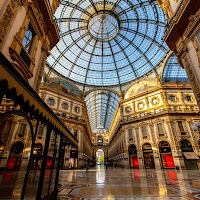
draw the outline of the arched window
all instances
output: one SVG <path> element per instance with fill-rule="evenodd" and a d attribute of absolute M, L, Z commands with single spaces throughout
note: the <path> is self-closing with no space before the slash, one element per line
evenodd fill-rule
<path fill-rule="evenodd" d="M 15 142 L 12 146 L 10 152 L 10 153 L 17 154 L 22 154 L 24 148 L 24 144 L 22 142 L 18 141 L 19 142 Z"/>

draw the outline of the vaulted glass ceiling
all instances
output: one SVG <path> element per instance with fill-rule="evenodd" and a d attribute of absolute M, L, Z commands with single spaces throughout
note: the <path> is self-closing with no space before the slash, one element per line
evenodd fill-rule
<path fill-rule="evenodd" d="M 164 37 L 167 23 L 166 18 L 162 10 L 156 1 L 152 0 L 61 0 L 60 5 L 55 14 L 55 18 L 60 32 L 61 39 L 57 45 L 52 49 L 51 54 L 47 60 L 47 64 L 51 69 L 56 71 L 65 77 L 84 85 L 101 86 L 112 86 L 121 85 L 137 79 L 152 71 L 156 73 L 156 66 L 163 60 L 167 53 L 168 49 L 163 39 Z"/>
<path fill-rule="evenodd" d="M 169 59 L 165 67 L 163 74 L 163 82 L 189 82 L 189 80 L 186 72 L 185 69 L 182 68 L 178 62 L 177 59 L 176 55 L 173 53 L 171 57 Z"/>
<path fill-rule="evenodd" d="M 85 99 L 89 116 L 90 123 L 91 127 L 93 133 L 107 133 L 109 130 L 118 105 L 120 99 L 119 98 L 115 93 L 105 90 L 98 90 L 92 92 L 88 95 L 87 95 Z"/>

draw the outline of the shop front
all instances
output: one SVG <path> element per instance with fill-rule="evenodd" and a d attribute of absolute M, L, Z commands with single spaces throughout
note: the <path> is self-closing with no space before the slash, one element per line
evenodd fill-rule
<path fill-rule="evenodd" d="M 147 143 L 146 142 L 143 146 L 143 153 L 145 168 L 148 169 L 155 169 L 155 164 L 154 159 L 153 152 L 151 144 Z"/>
<path fill-rule="evenodd" d="M 78 166 L 78 150 L 77 149 L 74 149 L 70 150 L 69 167 L 70 168 L 77 168 Z"/>
<path fill-rule="evenodd" d="M 166 141 L 161 141 L 159 144 L 159 150 L 162 163 L 162 165 L 164 169 L 171 168 L 175 168 L 175 167 L 172 154 L 170 144 Z"/>
<path fill-rule="evenodd" d="M 34 170 L 41 169 L 42 160 L 43 158 L 42 153 L 43 149 L 42 144 L 38 143 L 34 145 L 33 155 L 32 153 L 31 158 L 30 169 L 36 169 Z"/>
<path fill-rule="evenodd" d="M 137 150 L 135 145 L 133 144 L 129 146 L 129 154 L 130 168 L 139 168 L 139 166 L 137 154 Z"/>
<path fill-rule="evenodd" d="M 185 139 L 183 139 L 180 143 L 181 149 L 184 157 L 184 161 L 185 163 L 186 169 L 193 170 L 197 170 L 198 168 L 197 161 L 198 163 L 199 158 L 193 150 L 193 148 L 190 142 L 191 141 L 189 141 Z"/>
<path fill-rule="evenodd" d="M 10 151 L 10 155 L 9 155 L 6 167 L 7 170 L 13 170 L 20 169 L 20 166 L 22 157 L 22 153 L 24 148 L 24 144 L 20 141 L 15 142 L 12 146 Z"/>

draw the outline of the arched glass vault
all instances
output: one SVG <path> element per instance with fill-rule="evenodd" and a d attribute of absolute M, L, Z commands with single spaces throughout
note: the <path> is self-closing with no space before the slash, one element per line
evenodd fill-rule
<path fill-rule="evenodd" d="M 176 55 L 173 53 L 167 62 L 167 63 L 164 69 L 163 73 L 163 77 L 162 81 L 165 82 L 189 82 L 189 80 L 186 72 L 185 69 L 182 68 L 178 62 Z"/>
<path fill-rule="evenodd" d="M 93 133 L 107 133 L 109 130 L 114 116 L 120 99 L 115 93 L 105 90 L 96 90 L 98 91 L 94 91 L 87 95 L 85 99 L 88 113 L 91 127 Z"/>
<path fill-rule="evenodd" d="M 167 53 L 168 49 L 163 39 L 165 34 L 167 22 L 166 17 L 156 1 L 146 0 L 106 0 L 102 1 L 98 0 L 61 0 L 60 5 L 55 14 L 55 18 L 60 32 L 61 39 L 57 45 L 53 49 L 47 60 L 47 64 L 51 70 L 54 70 L 69 79 L 84 85 L 101 86 L 112 86 L 121 85 L 137 79 L 152 71 L 157 74 L 156 66 L 163 60 Z"/>

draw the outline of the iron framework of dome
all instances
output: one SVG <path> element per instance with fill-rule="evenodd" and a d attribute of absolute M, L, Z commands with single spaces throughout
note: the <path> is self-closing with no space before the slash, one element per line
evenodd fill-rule
<path fill-rule="evenodd" d="M 156 1 L 146 0 L 106 0 L 102 1 L 98 0 L 61 0 L 60 5 L 55 14 L 55 18 L 60 32 L 61 39 L 57 45 L 53 49 L 47 60 L 47 64 L 51 70 L 55 71 L 67 78 L 83 85 L 100 86 L 112 86 L 121 85 L 137 79 L 152 71 L 156 73 L 156 67 L 165 57 L 168 52 L 168 49 L 163 39 L 164 37 L 167 24 L 166 17 Z"/>

